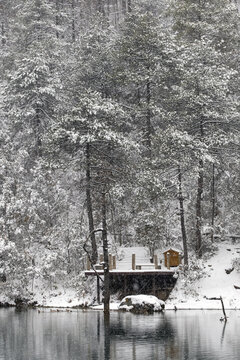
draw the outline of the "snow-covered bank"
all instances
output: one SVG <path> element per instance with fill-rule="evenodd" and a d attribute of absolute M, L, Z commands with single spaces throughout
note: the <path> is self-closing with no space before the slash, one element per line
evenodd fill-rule
<path fill-rule="evenodd" d="M 218 251 L 207 260 L 198 260 L 191 266 L 191 270 L 185 274 L 180 272 L 177 283 L 165 305 L 165 310 L 182 309 L 221 309 L 221 302 L 216 300 L 208 300 L 207 298 L 222 296 L 224 304 L 226 309 L 240 309 L 240 278 L 240 274 L 232 265 L 234 260 L 240 257 L 240 244 L 224 243 L 217 243 Z M 81 283 L 82 288 L 81 292 L 75 288 L 68 287 L 65 282 L 64 286 L 60 284 L 52 289 L 48 289 L 42 284 L 35 284 L 34 292 L 31 297 L 31 302 L 37 301 L 38 306 L 45 307 L 60 307 L 64 308 L 79 307 L 90 307 L 99 310 L 104 309 L 102 305 L 92 307 L 96 293 L 96 284 L 94 280 L 88 279 L 83 287 Z M 0 289 L 0 303 L 13 305 L 15 304 L 13 295 L 9 296 L 4 291 L 5 286 L 3 282 Z M 142 259 L 145 255 L 146 251 L 141 248 L 133 248 L 134 252 L 138 255 L 138 259 Z M 120 302 L 115 301 L 114 297 L 111 298 L 110 310 L 118 310 Z M 129 265 L 128 257 L 123 255 L 123 260 L 118 263 L 124 268 Z M 83 291 L 84 287 L 88 291 Z"/>
<path fill-rule="evenodd" d="M 222 296 L 224 304 L 226 309 L 240 309 L 240 289 L 236 289 L 234 286 L 240 287 L 240 273 L 235 269 L 231 271 L 233 267 L 232 264 L 235 259 L 240 257 L 240 244 L 219 243 L 218 246 L 218 251 L 208 261 L 201 260 L 198 265 L 202 270 L 202 277 L 199 277 L 198 270 L 193 270 L 191 276 L 186 276 L 180 274 L 178 281 L 169 298 L 166 302 L 166 309 L 174 309 L 175 307 L 178 309 L 221 309 L 221 302 L 216 300 L 208 300 L 207 298 Z M 231 272 L 228 275 L 227 272 Z M 225 270 L 230 270 L 226 272 Z"/>
<path fill-rule="evenodd" d="M 17 300 L 23 301 L 24 305 L 29 305 L 31 308 L 32 304 L 41 307 L 64 308 L 81 307 L 85 308 L 89 306 L 93 303 L 95 287 L 95 283 L 89 280 L 83 283 L 79 284 L 79 288 L 77 287 L 73 287 L 67 284 L 68 281 L 55 283 L 53 287 L 39 279 L 36 279 L 34 289 L 22 291 L 22 294 L 15 290 L 14 291 L 14 287 L 7 282 L 5 283 L 1 283 L 0 290 L 0 306 L 15 306 Z M 88 291 L 84 288 L 87 287 Z"/>

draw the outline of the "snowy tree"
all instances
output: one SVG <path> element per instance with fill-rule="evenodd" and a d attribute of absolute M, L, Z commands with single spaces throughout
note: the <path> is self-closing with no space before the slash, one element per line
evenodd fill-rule
<path fill-rule="evenodd" d="M 222 1 L 222 5 L 220 8 L 218 2 L 187 1 L 173 2 L 173 12 L 174 26 L 179 44 L 179 64 L 180 82 L 176 89 L 178 88 L 178 100 L 176 101 L 178 108 L 177 117 L 184 120 L 184 122 L 180 122 L 188 132 L 194 134 L 196 139 L 199 143 L 200 147 L 203 145 L 210 149 L 213 144 L 213 139 L 219 138 L 226 130 L 231 122 L 236 116 L 236 104 L 232 97 L 229 96 L 229 88 L 230 80 L 235 76 L 235 72 L 225 63 L 223 54 L 220 49 L 220 44 L 217 40 L 216 33 L 221 23 L 219 23 L 219 11 L 223 12 L 230 4 L 226 1 Z M 204 185 L 204 164 L 203 157 L 200 156 L 198 162 L 198 171 L 196 205 L 196 250 L 201 257 L 202 251 L 202 236 L 201 232 L 202 224 L 202 204 Z"/>

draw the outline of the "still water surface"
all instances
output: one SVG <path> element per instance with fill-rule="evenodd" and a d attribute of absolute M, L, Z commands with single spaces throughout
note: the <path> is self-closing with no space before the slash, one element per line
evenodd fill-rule
<path fill-rule="evenodd" d="M 220 321 L 221 311 L 179 311 L 175 312 L 169 311 L 164 314 L 157 314 L 146 316 L 115 312 L 111 313 L 110 325 L 104 325 L 103 312 L 93 311 L 53 312 L 47 309 L 40 313 L 36 310 L 18 312 L 12 309 L 0 309 L 0 360 L 126 360 L 232 360 L 240 360 L 240 311 L 228 311 L 229 320 L 226 324 Z"/>

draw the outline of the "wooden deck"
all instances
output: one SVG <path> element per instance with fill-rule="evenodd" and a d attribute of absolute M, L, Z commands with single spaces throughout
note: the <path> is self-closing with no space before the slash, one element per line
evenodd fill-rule
<path fill-rule="evenodd" d="M 120 300 L 127 295 L 145 294 L 154 295 L 161 299 L 165 301 L 168 297 L 174 286 L 176 282 L 176 278 L 174 275 L 177 271 L 157 269 L 151 270 L 110 270 L 110 295 L 116 294 Z M 100 303 L 100 290 L 102 285 L 96 275 L 104 276 L 104 270 L 98 270 L 97 273 L 92 270 L 88 270 L 84 272 L 86 276 L 95 277 L 97 281 L 97 298 Z"/>
<path fill-rule="evenodd" d="M 117 276 L 119 275 L 138 276 L 150 275 L 155 276 L 153 275 L 160 276 L 172 276 L 179 271 L 175 270 L 177 271 L 167 270 L 160 270 L 162 269 L 157 270 L 153 269 L 154 270 L 110 270 L 109 272 L 112 276 L 116 275 Z M 104 275 L 104 271 L 102 270 L 94 271 L 92 270 L 88 270 L 84 272 L 86 276 L 91 276 Z"/>

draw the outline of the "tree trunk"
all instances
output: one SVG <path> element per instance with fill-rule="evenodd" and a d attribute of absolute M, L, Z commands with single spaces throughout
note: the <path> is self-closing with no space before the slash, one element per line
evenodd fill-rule
<path fill-rule="evenodd" d="M 58 26 L 60 22 L 59 15 L 60 10 L 59 7 L 59 0 L 56 0 L 55 5 L 56 9 L 56 13 L 55 20 L 56 26 Z M 59 37 L 59 33 L 57 29 L 56 31 L 56 36 L 58 40 Z"/>
<path fill-rule="evenodd" d="M 94 231 L 93 211 L 92 209 L 91 188 L 91 176 L 90 167 L 91 159 L 90 161 L 91 156 L 90 151 L 90 145 L 91 144 L 87 143 L 86 148 L 86 191 L 87 211 L 89 227 L 89 231 L 91 240 L 92 254 L 92 263 L 95 264 L 97 263 L 98 255 L 97 250 L 96 239 Z"/>
<path fill-rule="evenodd" d="M 107 231 L 106 212 L 106 193 L 104 190 L 102 193 L 102 243 L 103 247 L 104 263 L 104 316 L 109 316 L 109 312 L 110 292 L 110 277 L 109 270 L 108 249 Z"/>
<path fill-rule="evenodd" d="M 178 173 L 179 191 L 179 198 L 180 212 L 181 228 L 183 245 L 184 257 L 184 265 L 188 266 L 188 255 L 187 240 L 185 224 L 185 220 L 184 203 L 183 195 L 182 190 L 182 177 L 181 168 L 179 164 L 178 169 Z"/>
<path fill-rule="evenodd" d="M 5 27 L 3 22 L 2 21 L 1 28 L 1 40 L 2 46 L 5 46 L 6 42 L 5 35 Z"/>
<path fill-rule="evenodd" d="M 201 158 L 200 157 L 199 162 L 198 178 L 197 183 L 197 190 L 196 211 L 196 250 L 198 257 L 202 258 L 202 232 L 201 234 L 202 226 L 202 206 L 203 186 L 203 159 Z M 201 115 L 200 117 L 200 139 L 202 142 L 204 135 L 203 120 Z M 199 96 L 200 95 L 199 84 L 197 84 L 197 96 Z M 200 38 L 201 40 L 201 36 L 200 34 Z"/>
<path fill-rule="evenodd" d="M 33 124 L 34 128 L 35 136 L 36 146 L 35 148 L 36 154 L 39 158 L 40 157 L 42 156 L 42 142 L 40 132 L 41 132 L 40 128 L 41 124 L 40 116 L 40 112 L 38 108 L 36 108 L 36 114 L 35 123 Z"/>
<path fill-rule="evenodd" d="M 151 145 L 152 147 L 151 140 L 151 135 L 152 131 L 151 126 L 151 112 L 150 108 L 151 94 L 150 82 L 148 79 L 146 87 L 147 94 L 146 95 L 147 108 L 146 121 L 146 138 L 147 156 L 150 160 L 151 158 Z"/>
<path fill-rule="evenodd" d="M 98 0 L 97 10 L 103 14 L 104 16 L 105 14 L 104 4 L 103 0 Z"/>
<path fill-rule="evenodd" d="M 71 4 L 72 10 L 72 27 L 71 25 L 72 29 L 72 41 L 75 42 L 76 40 L 76 31 L 75 16 L 75 0 L 72 0 Z"/>
<path fill-rule="evenodd" d="M 213 243 L 214 237 L 214 228 L 215 212 L 215 181 L 215 164 L 213 164 L 212 169 L 212 207 L 211 222 L 212 230 L 211 235 L 211 239 Z"/>
<path fill-rule="evenodd" d="M 132 1 L 130 0 L 128 0 L 128 12 L 131 12 L 132 10 Z"/>
<path fill-rule="evenodd" d="M 202 204 L 203 184 L 203 161 L 201 158 L 199 161 L 198 184 L 197 185 L 197 192 L 196 211 L 196 251 L 199 257 L 203 256 L 202 255 L 202 236 L 201 232 L 202 222 Z"/>

